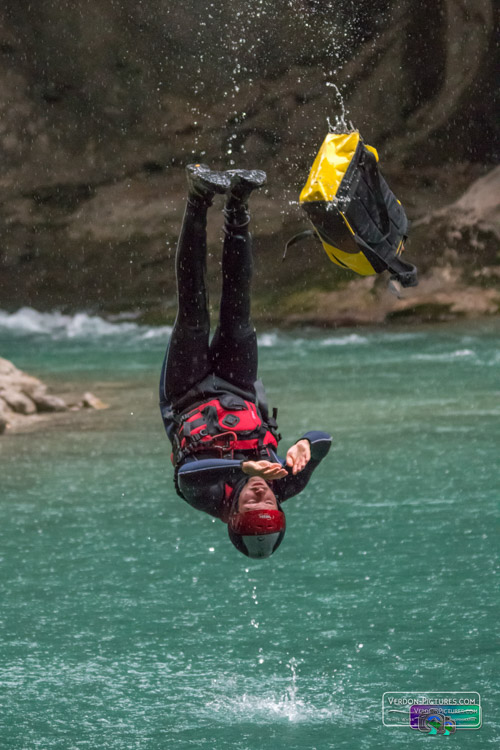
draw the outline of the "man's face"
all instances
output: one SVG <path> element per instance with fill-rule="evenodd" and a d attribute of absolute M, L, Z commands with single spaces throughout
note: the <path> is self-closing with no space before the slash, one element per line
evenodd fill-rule
<path fill-rule="evenodd" d="M 238 512 L 242 513 L 248 511 L 265 509 L 269 510 L 278 509 L 277 499 L 268 484 L 261 477 L 251 477 L 241 491 L 238 502 Z"/>

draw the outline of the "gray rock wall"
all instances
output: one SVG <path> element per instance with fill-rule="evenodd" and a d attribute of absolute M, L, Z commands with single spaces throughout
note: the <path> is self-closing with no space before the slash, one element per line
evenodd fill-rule
<path fill-rule="evenodd" d="M 143 310 L 151 316 L 174 313 L 172 258 L 183 207 L 185 163 L 199 159 L 219 167 L 259 165 L 270 173 L 268 193 L 254 198 L 255 232 L 258 242 L 256 290 L 257 312 L 272 316 L 270 296 L 279 285 L 282 297 L 295 290 L 296 268 L 293 261 L 281 268 L 278 261 L 285 240 L 305 223 L 295 202 L 313 157 L 327 129 L 326 119 L 341 112 L 335 86 L 341 89 L 349 114 L 368 142 L 377 145 L 392 186 L 403 199 L 413 220 L 455 199 L 498 158 L 498 133 L 494 112 L 495 83 L 494 6 L 490 0 L 425 0 L 421 3 L 362 0 L 356 4 L 326 0 L 267 0 L 173 3 L 163 0 L 139 3 L 128 0 L 93 0 L 69 5 L 56 0 L 21 1 L 5 0 L 0 11 L 0 126 L 0 307 L 13 309 L 25 303 L 41 309 Z M 325 268 L 313 260 L 301 264 L 301 278 L 311 286 L 321 282 Z M 219 220 L 214 216 L 210 231 L 212 277 L 218 269 Z M 410 252 L 426 261 L 427 237 Z M 462 250 L 466 263 L 472 249 L 464 241 Z"/>

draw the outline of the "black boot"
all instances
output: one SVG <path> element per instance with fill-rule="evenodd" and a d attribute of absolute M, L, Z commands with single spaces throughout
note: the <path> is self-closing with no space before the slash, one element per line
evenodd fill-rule
<path fill-rule="evenodd" d="M 229 201 L 233 200 L 236 203 L 240 203 L 247 204 L 252 191 L 261 187 L 266 183 L 266 172 L 259 170 L 228 170 L 226 173 L 229 177 L 231 181 L 228 195 Z"/>
<path fill-rule="evenodd" d="M 248 211 L 248 200 L 253 190 L 262 187 L 266 181 L 266 173 L 260 170 L 229 170 L 225 173 L 230 177 L 230 186 L 224 212 L 227 224 L 236 227 L 244 226 L 249 223 L 250 217 Z"/>
<path fill-rule="evenodd" d="M 226 172 L 212 171 L 207 165 L 201 164 L 191 164 L 186 167 L 186 171 L 188 183 L 189 199 L 199 200 L 210 205 L 215 194 L 224 194 L 230 189 L 230 177 Z"/>

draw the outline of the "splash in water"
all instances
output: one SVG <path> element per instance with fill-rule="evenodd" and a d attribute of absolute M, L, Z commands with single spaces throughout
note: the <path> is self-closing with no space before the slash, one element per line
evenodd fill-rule
<path fill-rule="evenodd" d="M 296 720 L 300 711 L 300 705 L 297 696 L 297 670 L 298 662 L 293 656 L 288 662 L 287 666 L 291 671 L 291 683 L 287 690 L 283 699 L 284 713 L 290 721 Z"/>
<path fill-rule="evenodd" d="M 345 104 L 341 91 L 335 83 L 329 82 L 326 85 L 335 89 L 337 101 L 341 108 L 341 114 L 335 116 L 335 122 L 333 125 L 329 117 L 327 117 L 328 128 L 330 133 L 351 132 L 357 130 L 351 121 L 347 122 L 346 118 L 348 113 Z"/>
<path fill-rule="evenodd" d="M 305 722 L 310 723 L 320 723 L 326 720 L 341 716 L 341 711 L 333 699 L 325 706 L 319 707 L 308 699 L 299 697 L 298 690 L 298 673 L 299 661 L 292 657 L 285 666 L 291 671 L 291 678 L 284 692 L 273 690 L 259 691 L 256 687 L 249 692 L 243 692 L 239 697 L 235 697 L 236 689 L 236 683 L 231 680 L 231 698 L 227 693 L 227 686 L 223 693 L 205 705 L 205 709 L 209 718 L 232 724 L 243 721 L 255 721 L 262 723 L 281 721 L 295 723 Z M 212 686 L 216 689 L 220 689 L 222 685 L 217 680 Z M 262 657 L 262 650 L 259 649 L 259 664 Z"/>

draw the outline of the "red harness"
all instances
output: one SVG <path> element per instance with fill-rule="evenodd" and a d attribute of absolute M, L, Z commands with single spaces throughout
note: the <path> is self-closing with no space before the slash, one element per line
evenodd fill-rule
<path fill-rule="evenodd" d="M 222 458 L 232 458 L 236 450 L 265 458 L 269 457 L 268 447 L 277 448 L 278 442 L 275 429 L 264 422 L 255 403 L 239 398 L 231 398 L 225 407 L 221 404 L 224 397 L 209 400 L 198 405 L 183 415 L 179 420 L 179 426 L 174 443 L 173 464 L 178 465 L 187 455 L 207 451 L 215 452 Z"/>

